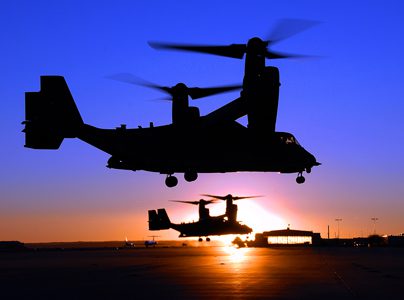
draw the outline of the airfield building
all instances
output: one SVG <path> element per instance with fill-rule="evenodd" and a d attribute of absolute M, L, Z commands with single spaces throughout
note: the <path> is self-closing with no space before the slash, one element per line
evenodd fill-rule
<path fill-rule="evenodd" d="M 254 243 L 254 246 L 265 247 L 269 246 L 284 245 L 320 245 L 322 240 L 320 234 L 321 233 L 314 233 L 313 231 L 293 230 L 289 228 L 278 230 L 266 231 L 262 233 L 256 234 Z"/>
<path fill-rule="evenodd" d="M 305 245 L 311 244 L 316 245 L 321 241 L 321 237 L 319 233 L 314 233 L 313 231 L 293 230 L 288 227 L 288 228 L 281 230 L 276 230 L 263 232 L 263 236 L 266 237 L 269 245 L 296 245 L 300 244 L 302 245 L 307 244 Z"/>

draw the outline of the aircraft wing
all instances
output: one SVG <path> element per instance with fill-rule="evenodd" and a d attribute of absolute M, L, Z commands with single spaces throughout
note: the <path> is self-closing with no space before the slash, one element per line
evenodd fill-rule
<path fill-rule="evenodd" d="M 222 123 L 226 123 L 234 121 L 242 117 L 247 114 L 247 110 L 245 98 L 240 97 L 225 105 L 210 113 L 203 117 L 205 122 L 209 125 L 216 125 Z"/>

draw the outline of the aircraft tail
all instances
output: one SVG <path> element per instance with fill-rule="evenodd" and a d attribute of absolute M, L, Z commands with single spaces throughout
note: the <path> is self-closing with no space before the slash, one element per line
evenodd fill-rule
<path fill-rule="evenodd" d="M 25 147 L 36 149 L 58 149 L 64 138 L 72 138 L 77 137 L 80 127 L 84 124 L 65 80 L 63 76 L 41 76 L 40 81 L 40 92 L 25 92 L 25 121 L 22 123 L 26 125 L 23 131 L 25 134 Z"/>
<path fill-rule="evenodd" d="M 157 211 L 155 210 L 149 210 L 148 213 L 149 230 L 160 230 L 169 229 L 171 224 L 170 220 L 167 214 L 165 209 L 158 209 Z"/>

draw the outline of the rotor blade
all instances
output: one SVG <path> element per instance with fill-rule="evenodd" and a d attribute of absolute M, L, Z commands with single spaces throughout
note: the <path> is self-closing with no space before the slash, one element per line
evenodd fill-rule
<path fill-rule="evenodd" d="M 201 199 L 198 201 L 191 201 L 175 200 L 170 200 L 168 201 L 175 202 L 190 204 L 197 205 L 201 204 L 205 204 L 205 205 L 217 202 L 217 200 L 215 199 L 207 200 Z"/>
<path fill-rule="evenodd" d="M 204 88 L 198 88 L 196 87 L 192 88 L 188 88 L 188 92 L 189 96 L 193 99 L 197 99 L 221 93 L 228 92 L 234 90 L 241 89 L 243 85 L 233 85 L 229 86 L 218 87 Z"/>
<path fill-rule="evenodd" d="M 169 87 L 163 87 L 134 75 L 130 73 L 119 73 L 117 74 L 111 75 L 106 77 L 106 78 L 114 80 L 131 84 L 143 86 L 159 90 L 171 95 L 172 95 L 171 88 Z"/>
<path fill-rule="evenodd" d="M 205 205 L 213 203 L 215 203 L 218 201 L 215 199 L 207 200 L 201 199 L 200 201 L 204 203 Z"/>
<path fill-rule="evenodd" d="M 199 45 L 179 44 L 175 44 L 159 42 L 155 42 L 151 41 L 152 42 L 148 42 L 151 47 L 155 49 L 173 50 L 188 51 L 205 53 L 234 58 L 242 59 L 246 51 L 246 45 L 242 44 L 233 44 L 226 46 L 219 46 Z"/>
<path fill-rule="evenodd" d="M 262 197 L 261 195 L 253 196 L 231 196 L 233 195 L 220 196 L 207 194 L 203 194 L 201 195 L 217 199 L 223 200 L 227 200 L 229 197 L 230 196 L 232 200 L 238 200 L 252 198 Z"/>
<path fill-rule="evenodd" d="M 168 201 L 175 202 L 190 204 L 197 205 L 199 204 L 199 201 L 188 201 L 174 200 L 170 200 Z"/>
<path fill-rule="evenodd" d="M 245 199 L 254 198 L 263 197 L 260 195 L 256 196 L 242 196 L 238 197 L 240 196 L 233 197 L 233 200 L 238 200 Z"/>
<path fill-rule="evenodd" d="M 217 94 L 239 89 L 241 89 L 243 85 L 233 85 L 218 87 L 199 88 L 197 87 L 191 88 L 187 88 L 184 84 L 180 83 L 173 87 L 168 87 L 160 86 L 154 83 L 148 81 L 129 73 L 121 73 L 107 76 L 108 79 L 112 79 L 118 81 L 136 85 L 144 86 L 162 91 L 168 94 L 173 97 L 175 96 L 176 92 L 178 92 L 177 86 L 182 85 L 180 88 L 185 90 L 188 95 L 193 99 L 197 99 Z M 167 100 L 173 100 L 172 99 Z"/>
<path fill-rule="evenodd" d="M 275 52 L 271 50 L 269 50 L 265 53 L 265 57 L 271 59 L 275 59 L 292 58 L 298 58 L 302 56 L 298 55 L 290 54 L 285 53 Z"/>
<path fill-rule="evenodd" d="M 200 194 L 203 196 L 209 197 L 222 200 L 226 200 L 227 198 L 227 196 L 219 196 L 207 194 Z"/>
<path fill-rule="evenodd" d="M 107 76 L 106 77 L 106 78 L 114 80 L 121 82 L 130 83 L 130 84 L 139 85 L 150 87 L 157 87 L 157 85 L 141 78 L 130 73 L 117 73 L 119 74 L 115 74 Z"/>
<path fill-rule="evenodd" d="M 265 52 L 265 57 L 271 59 L 278 59 L 289 58 L 296 59 L 313 58 L 317 57 L 319 56 L 307 55 L 294 54 L 277 52 L 271 50 L 267 50 L 266 54 Z"/>
<path fill-rule="evenodd" d="M 321 22 L 317 21 L 300 19 L 283 19 L 278 21 L 268 36 L 268 40 L 269 40 L 271 44 L 279 42 L 299 33 L 304 31 L 321 23 Z"/>

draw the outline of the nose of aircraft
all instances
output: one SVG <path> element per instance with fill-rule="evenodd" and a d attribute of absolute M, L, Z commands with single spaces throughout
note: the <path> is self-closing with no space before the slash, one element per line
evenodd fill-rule
<path fill-rule="evenodd" d="M 310 173 L 312 167 L 315 166 L 319 166 L 322 164 L 318 162 L 317 162 L 316 158 L 313 155 L 306 151 L 308 156 L 307 162 L 307 166 L 306 169 L 307 173 Z"/>

